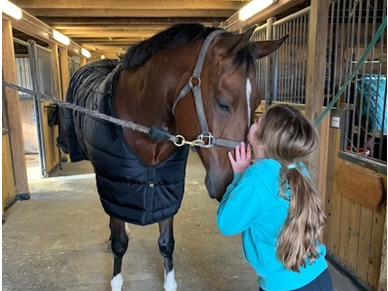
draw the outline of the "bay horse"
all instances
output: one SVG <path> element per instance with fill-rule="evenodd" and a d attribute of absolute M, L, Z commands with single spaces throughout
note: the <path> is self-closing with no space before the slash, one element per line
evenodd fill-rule
<path fill-rule="evenodd" d="M 206 170 L 205 184 L 210 197 L 220 201 L 233 176 L 227 155 L 228 149 L 245 140 L 254 113 L 261 100 L 257 87 L 255 59 L 264 57 L 275 51 L 284 41 L 286 37 L 275 41 L 250 42 L 255 26 L 242 34 L 232 34 L 222 29 L 206 27 L 199 24 L 177 24 L 134 46 L 130 47 L 121 61 L 105 59 L 90 63 L 80 68 L 71 79 L 67 95 L 67 101 L 117 118 L 155 129 L 156 134 L 142 132 L 132 128 L 124 128 L 81 112 L 64 109 L 64 119 L 68 150 L 72 161 L 90 159 L 96 174 L 97 188 L 104 210 L 110 217 L 111 247 L 114 258 L 114 265 L 111 283 L 112 291 L 122 291 L 123 279 L 121 273 L 122 259 L 127 249 L 128 239 L 125 229 L 125 223 L 144 225 L 158 222 L 160 234 L 158 242 L 160 252 L 164 259 L 164 291 L 175 291 L 177 287 L 174 275 L 173 254 L 174 246 L 173 219 L 181 204 L 184 188 L 185 169 L 189 145 L 196 146 L 198 154 Z M 166 140 L 165 135 L 176 137 L 175 141 Z"/>

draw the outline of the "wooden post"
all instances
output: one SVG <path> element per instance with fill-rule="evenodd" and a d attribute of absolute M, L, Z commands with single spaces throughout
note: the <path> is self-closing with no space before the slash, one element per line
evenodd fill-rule
<path fill-rule="evenodd" d="M 12 160 L 14 171 L 16 192 L 18 199 L 25 200 L 30 198 L 27 173 L 23 135 L 18 92 L 5 86 L 4 91 L 4 96 L 6 104 L 6 109 L 8 121 L 9 133 L 12 156 Z M 11 21 L 2 19 L 2 64 L 3 80 L 17 85 L 17 80 L 13 39 L 12 28 Z"/>
<path fill-rule="evenodd" d="M 60 72 L 59 60 L 58 49 L 58 45 L 55 43 L 51 43 L 50 46 L 52 53 L 53 63 L 54 77 L 55 93 L 55 97 L 60 100 L 64 100 L 63 99 L 61 95 L 61 91 Z"/>
<path fill-rule="evenodd" d="M 80 65 L 81 67 L 85 65 L 86 63 L 86 57 L 82 57 L 81 55 Z"/>
<path fill-rule="evenodd" d="M 316 1 L 311 1 L 308 52 L 306 82 L 306 115 L 313 123 L 323 110 L 325 70 L 325 66 L 327 39 L 328 21 L 328 13 L 330 0 L 320 0 Z M 318 189 L 322 196 L 322 200 L 325 200 L 327 166 L 328 146 L 327 123 L 321 123 L 317 130 L 320 137 L 320 141 L 318 150 L 312 159 L 312 161 L 309 165 L 310 173 Z"/>
<path fill-rule="evenodd" d="M 384 231 L 383 240 L 383 244 L 381 260 L 380 273 L 378 290 L 381 291 L 387 291 L 387 217 L 385 214 Z"/>
<path fill-rule="evenodd" d="M 69 65 L 68 62 L 68 50 L 69 49 L 60 47 L 59 52 L 60 50 L 60 60 L 61 68 L 62 88 L 62 96 L 63 100 L 66 100 L 66 96 L 70 79 Z"/>

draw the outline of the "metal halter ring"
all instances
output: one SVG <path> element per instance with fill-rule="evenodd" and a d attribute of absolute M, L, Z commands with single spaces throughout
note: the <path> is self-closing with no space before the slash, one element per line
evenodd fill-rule
<path fill-rule="evenodd" d="M 191 76 L 188 82 L 190 84 L 191 88 L 195 87 L 195 86 L 200 87 L 201 85 L 201 78 L 199 77 L 195 77 Z M 193 81 L 194 79 L 198 81 L 198 84 L 194 86 L 192 80 Z"/>

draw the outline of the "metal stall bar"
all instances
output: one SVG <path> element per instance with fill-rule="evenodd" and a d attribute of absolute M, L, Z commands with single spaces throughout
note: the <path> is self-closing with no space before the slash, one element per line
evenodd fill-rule
<path fill-rule="evenodd" d="M 386 118 L 387 114 L 386 109 L 386 77 L 382 71 L 383 66 L 386 66 L 386 58 L 383 57 L 385 38 L 380 38 L 380 44 L 375 45 L 372 49 L 363 65 L 357 72 L 354 81 L 347 88 L 345 96 L 347 106 L 342 106 L 347 109 L 343 143 L 341 149 L 347 152 L 382 162 L 386 162 Z M 362 2 L 355 2 L 353 7 L 349 6 L 348 29 L 349 35 L 347 45 L 343 50 L 347 51 L 344 67 L 349 68 L 347 75 L 359 59 L 369 41 L 376 31 L 376 26 L 386 14 L 386 7 L 379 11 L 379 1 L 375 0 Z"/>
<path fill-rule="evenodd" d="M 29 40 L 31 47 L 31 55 L 30 53 L 31 60 L 33 81 L 35 87 L 33 91 L 53 96 L 55 95 L 55 87 L 53 77 L 53 66 L 52 51 L 38 45 L 33 40 Z M 49 164 L 46 158 L 46 153 L 51 153 L 50 148 L 46 148 L 42 117 L 41 99 L 34 96 L 35 100 L 34 104 L 36 112 L 36 120 L 39 131 L 38 141 L 39 143 L 39 151 L 41 170 L 43 176 L 48 178 L 49 172 L 55 165 Z M 51 163 L 59 162 L 54 158 Z"/>
<path fill-rule="evenodd" d="M 341 157 L 356 163 L 374 162 L 383 163 L 386 169 L 387 108 L 386 79 L 385 71 L 387 66 L 385 37 L 375 38 L 377 28 L 384 20 L 387 14 L 386 7 L 386 1 L 376 0 L 356 1 L 336 0 L 330 4 L 328 51 L 328 58 L 326 66 L 328 90 L 327 98 L 332 99 L 336 91 L 342 92 L 337 107 L 344 111 L 345 121 L 342 125 Z M 350 83 L 342 84 L 352 76 L 354 76 Z M 379 28 L 379 32 L 386 32 L 386 28 L 382 27 L 383 31 Z M 369 46 L 372 38 L 374 45 Z M 368 46 L 371 51 L 366 52 Z M 360 64 L 360 59 L 364 60 Z"/>
<path fill-rule="evenodd" d="M 268 78 L 266 78 L 265 93 L 265 108 L 267 109 L 271 104 L 272 103 L 270 93 L 270 86 L 271 82 L 274 78 L 269 77 L 269 76 L 273 76 L 273 74 L 271 66 L 271 56 L 267 56 L 265 59 L 266 63 L 266 76 L 268 76 Z M 274 18 L 270 18 L 267 20 L 266 35 L 266 39 L 268 40 L 272 40 L 272 27 L 274 20 Z"/>
<path fill-rule="evenodd" d="M 266 79 L 270 78 L 270 76 L 266 76 L 266 64 L 265 59 L 260 59 L 256 62 L 257 70 L 257 79 L 258 89 L 261 95 L 265 98 L 267 90 L 266 85 Z M 260 26 L 260 27 L 256 28 L 252 36 L 252 40 L 255 41 L 262 41 L 266 40 L 267 23 Z"/>
<path fill-rule="evenodd" d="M 23 113 L 21 116 L 22 118 L 22 126 L 24 145 L 26 155 L 27 154 L 39 154 L 39 144 L 38 140 L 39 132 L 38 128 L 36 125 L 36 114 L 34 104 L 34 96 L 22 92 L 18 92 L 18 96 L 20 101 L 21 109 Z M 15 55 L 15 60 L 17 80 L 18 85 L 32 90 L 34 89 L 33 84 L 31 73 L 31 69 L 30 60 L 28 56 L 31 47 L 29 43 L 14 37 L 13 40 L 14 44 L 18 44 L 20 49 L 24 52 L 25 50 L 25 55 L 21 55 L 19 54 Z"/>
<path fill-rule="evenodd" d="M 273 85 L 274 99 L 279 102 L 286 102 L 296 104 L 305 104 L 305 93 L 306 67 L 305 62 L 307 53 L 308 37 L 308 26 L 310 6 L 273 23 L 273 38 L 279 38 L 286 34 L 290 35 L 283 45 L 275 52 L 274 71 L 274 75 L 276 80 Z"/>
<path fill-rule="evenodd" d="M 36 124 L 38 140 L 38 150 L 39 162 L 42 176 L 46 176 L 46 169 L 45 164 L 46 164 L 44 152 L 45 152 L 43 138 L 43 131 L 41 117 L 41 113 L 40 98 L 34 95 L 33 98 L 33 104 Z M 33 91 L 40 92 L 38 79 L 39 77 L 38 72 L 38 61 L 36 44 L 33 40 L 29 40 L 29 54 L 31 66 L 31 72 L 33 83 Z"/>

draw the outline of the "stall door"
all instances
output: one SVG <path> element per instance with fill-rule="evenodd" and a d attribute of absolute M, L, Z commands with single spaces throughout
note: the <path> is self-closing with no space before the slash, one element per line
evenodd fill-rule
<path fill-rule="evenodd" d="M 50 173 L 59 163 L 59 151 L 56 145 L 56 139 L 58 130 L 57 126 L 49 126 L 48 122 L 48 118 L 51 108 L 52 102 L 48 102 L 41 98 L 34 96 L 33 98 L 33 102 L 38 139 L 38 151 L 42 176 L 48 177 Z M 54 81 L 52 51 L 36 44 L 34 41 L 30 40 L 30 48 L 29 55 L 31 66 L 31 72 L 33 83 L 34 91 L 55 97 L 55 88 Z"/>

